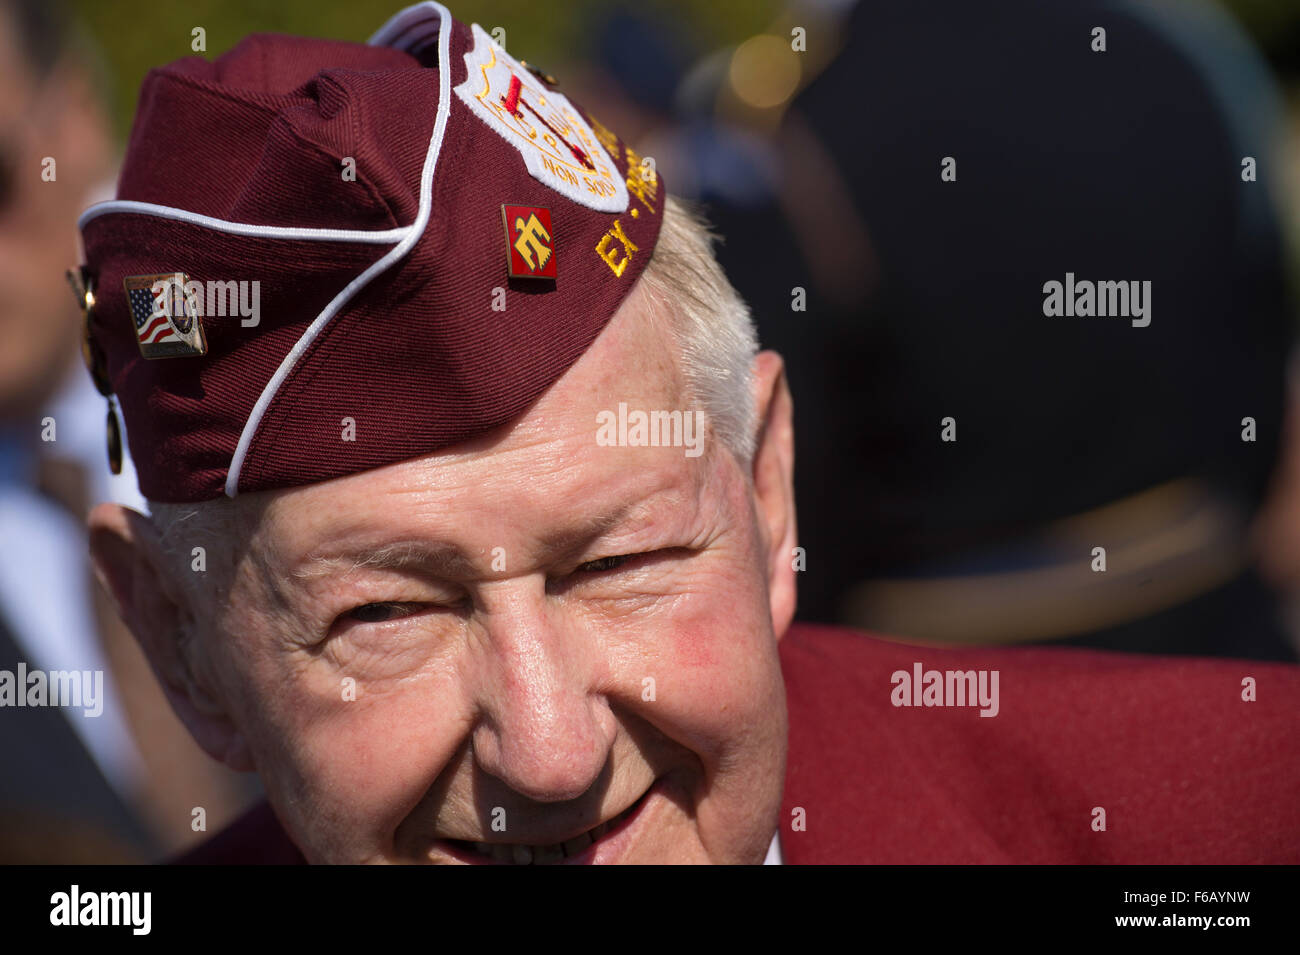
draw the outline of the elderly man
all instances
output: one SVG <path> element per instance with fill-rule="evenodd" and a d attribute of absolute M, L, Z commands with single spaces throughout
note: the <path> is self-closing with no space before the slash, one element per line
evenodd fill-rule
<path fill-rule="evenodd" d="M 366 46 L 255 35 L 213 63 L 187 58 L 147 78 L 117 198 L 82 215 L 91 372 L 124 413 L 149 517 L 107 504 L 91 515 L 94 559 L 183 721 L 214 758 L 260 775 L 269 800 L 190 861 L 554 863 L 913 861 L 1297 861 L 1300 855 L 1296 804 L 1300 675 L 1288 666 L 1133 658 L 1067 651 L 932 651 L 839 631 L 793 627 L 797 573 L 817 558 L 797 549 L 790 400 L 778 355 L 758 351 L 745 309 L 718 268 L 701 224 L 668 197 L 651 163 L 567 99 L 552 81 L 430 2 L 399 13 Z"/>

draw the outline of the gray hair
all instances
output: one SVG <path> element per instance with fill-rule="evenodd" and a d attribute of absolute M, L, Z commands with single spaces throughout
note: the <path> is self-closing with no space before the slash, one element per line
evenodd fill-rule
<path fill-rule="evenodd" d="M 701 216 L 683 202 L 666 195 L 659 239 L 639 282 L 653 307 L 667 315 L 681 355 L 681 368 L 690 397 L 700 403 L 713 434 L 748 472 L 757 439 L 757 415 L 752 388 L 751 366 L 759 345 L 748 307 L 726 277 L 713 254 L 714 236 Z M 150 512 L 169 557 L 188 562 L 193 541 L 219 539 L 235 531 L 234 499 L 223 498 L 211 501 L 183 504 L 150 502 Z"/>
<path fill-rule="evenodd" d="M 700 403 L 715 435 L 743 466 L 750 464 L 756 444 L 757 416 L 752 390 L 751 367 L 759 345 L 747 305 L 732 286 L 713 254 L 712 244 L 715 238 L 701 217 L 679 200 L 669 196 L 664 207 L 660 235 L 652 256 L 640 279 L 652 301 L 668 309 L 681 355 L 681 366 L 691 396 Z"/>

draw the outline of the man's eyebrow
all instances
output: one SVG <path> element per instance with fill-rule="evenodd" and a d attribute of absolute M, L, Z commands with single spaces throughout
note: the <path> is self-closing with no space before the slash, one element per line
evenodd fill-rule
<path fill-rule="evenodd" d="M 290 576 L 299 579 L 312 579 L 335 573 L 342 567 L 344 575 L 365 568 L 396 570 L 411 569 L 442 577 L 465 578 L 477 576 L 481 569 L 455 545 L 416 541 L 398 541 L 372 547 L 358 546 L 309 553 L 295 564 Z M 610 513 L 582 520 L 571 527 L 544 535 L 540 539 L 541 549 L 549 553 L 566 553 L 578 549 L 630 519 L 649 523 L 650 506 L 645 500 L 622 505 Z"/>
<path fill-rule="evenodd" d="M 652 509 L 645 500 L 624 504 L 608 514 L 582 520 L 571 527 L 544 535 L 539 539 L 543 549 L 549 552 L 567 552 L 579 548 L 622 524 L 633 515 L 640 517 Z"/>
<path fill-rule="evenodd" d="M 299 560 L 291 573 L 295 579 L 311 579 L 327 575 L 341 569 L 345 575 L 364 568 L 395 570 L 418 569 L 426 572 L 449 577 L 474 575 L 477 571 L 472 561 L 453 545 L 413 541 L 400 541 L 372 547 L 351 547 L 335 551 L 313 552 Z"/>

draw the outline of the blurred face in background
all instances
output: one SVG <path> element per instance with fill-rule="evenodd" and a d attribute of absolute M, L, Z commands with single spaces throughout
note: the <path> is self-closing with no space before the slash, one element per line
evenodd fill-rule
<path fill-rule="evenodd" d="M 95 184 L 107 173 L 108 129 L 86 73 L 66 56 L 44 71 L 32 60 L 31 39 L 25 36 L 10 4 L 0 2 L 0 421 L 14 421 L 32 413 L 62 384 L 70 365 L 78 361 L 80 315 L 63 274 L 77 261 L 76 220 Z"/>

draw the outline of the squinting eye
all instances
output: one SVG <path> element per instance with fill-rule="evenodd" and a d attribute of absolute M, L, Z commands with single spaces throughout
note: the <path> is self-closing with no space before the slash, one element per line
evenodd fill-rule
<path fill-rule="evenodd" d="M 409 605 L 400 603 L 386 602 L 368 604 L 355 608 L 344 615 L 345 618 L 364 623 L 380 623 L 406 616 L 414 612 Z"/>
<path fill-rule="evenodd" d="M 577 572 L 590 572 L 597 573 L 614 569 L 639 555 L 618 555 L 598 559 L 584 563 L 577 568 Z"/>

